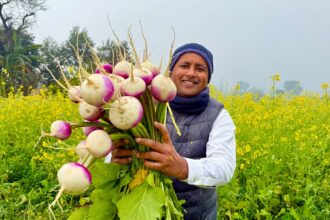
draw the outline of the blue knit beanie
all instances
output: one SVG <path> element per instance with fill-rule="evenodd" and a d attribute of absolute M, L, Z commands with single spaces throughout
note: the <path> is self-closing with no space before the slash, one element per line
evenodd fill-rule
<path fill-rule="evenodd" d="M 175 65 L 181 56 L 187 53 L 195 53 L 201 56 L 206 61 L 208 68 L 208 82 L 210 82 L 211 76 L 213 72 L 213 56 L 211 52 L 203 46 L 199 44 L 195 43 L 189 43 L 179 47 L 174 51 L 172 59 L 170 66 L 170 71 L 172 71 Z"/>

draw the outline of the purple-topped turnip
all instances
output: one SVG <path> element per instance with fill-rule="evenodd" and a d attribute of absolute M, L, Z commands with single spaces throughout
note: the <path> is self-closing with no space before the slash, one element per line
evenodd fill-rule
<path fill-rule="evenodd" d="M 111 98 L 113 95 L 114 91 L 114 87 L 112 82 L 110 78 L 102 74 L 92 74 L 82 83 L 80 91 L 81 96 L 84 100 L 86 102 L 92 105 L 97 106 L 101 106 L 108 102 Z"/>
<path fill-rule="evenodd" d="M 71 132 L 71 127 L 70 123 L 64 121 L 58 120 L 52 123 L 50 127 L 50 134 L 46 133 L 43 133 L 44 136 L 51 136 L 61 140 L 64 140 L 70 137 L 72 130 Z"/>
<path fill-rule="evenodd" d="M 84 101 L 81 101 L 79 104 L 79 113 L 81 117 L 85 120 L 90 121 L 94 121 L 99 119 L 103 116 L 104 112 L 104 110 L 99 107 L 92 105 L 89 104 Z"/>
<path fill-rule="evenodd" d="M 137 98 L 130 96 L 124 96 L 120 98 L 119 98 L 114 102 L 111 104 L 109 112 L 109 118 L 112 124 L 116 127 L 122 130 L 126 130 L 130 129 L 134 127 L 142 120 L 143 112 L 143 108 L 140 102 Z"/>

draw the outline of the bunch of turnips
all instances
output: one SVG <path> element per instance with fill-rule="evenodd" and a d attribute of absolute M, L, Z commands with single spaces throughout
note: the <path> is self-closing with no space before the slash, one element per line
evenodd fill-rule
<path fill-rule="evenodd" d="M 183 219 L 181 207 L 182 202 L 177 199 L 171 183 L 171 179 L 156 171 L 148 170 L 140 159 L 133 157 L 131 165 L 126 166 L 110 163 L 104 163 L 104 158 L 111 153 L 115 142 L 125 139 L 128 143 L 126 148 L 133 148 L 137 151 L 148 151 L 147 147 L 139 145 L 135 141 L 136 137 L 150 138 L 162 142 L 162 138 L 158 130 L 154 128 L 153 123 L 157 121 L 165 124 L 168 109 L 171 113 L 168 102 L 176 97 L 176 87 L 169 77 L 169 66 L 166 67 L 164 73 L 160 72 L 160 66 L 152 64 L 149 60 L 146 40 L 142 31 L 145 44 L 143 60 L 142 63 L 135 48 L 131 32 L 129 30 L 128 38 L 134 57 L 133 61 L 126 60 L 125 54 L 119 49 L 120 61 L 115 64 L 101 62 L 93 50 L 93 61 L 96 66 L 95 72 L 89 73 L 80 63 L 78 71 L 81 81 L 80 85 L 71 85 L 60 67 L 65 85 L 54 79 L 68 94 L 68 98 L 78 106 L 81 122 L 69 122 L 57 120 L 51 124 L 50 133 L 43 132 L 43 136 L 50 136 L 62 140 L 68 139 L 75 128 L 83 128 L 86 139 L 77 144 L 76 152 L 79 157 L 79 161 L 66 163 L 58 171 L 57 176 L 60 189 L 54 201 L 50 204 L 49 209 L 52 217 L 55 218 L 52 208 L 57 204 L 62 193 L 80 195 L 86 192 L 93 183 L 93 173 L 103 172 L 111 174 L 110 180 L 104 177 L 103 184 L 95 184 L 91 193 L 92 202 L 88 207 L 78 208 L 71 214 L 72 218 L 94 219 L 93 214 L 98 207 L 108 205 L 107 210 L 103 210 L 105 219 L 161 219 Z M 106 199 L 97 193 L 106 189 L 105 193 L 114 192 Z M 139 207 L 130 204 L 124 205 L 128 202 L 140 203 Z M 170 51 L 170 61 L 172 57 L 173 42 Z M 121 43 L 116 35 L 115 35 L 119 44 Z M 145 193 L 140 194 L 141 190 Z"/>

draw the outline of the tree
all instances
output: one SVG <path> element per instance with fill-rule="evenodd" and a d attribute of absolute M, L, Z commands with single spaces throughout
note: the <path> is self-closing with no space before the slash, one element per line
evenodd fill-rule
<path fill-rule="evenodd" d="M 288 80 L 290 81 L 285 81 L 284 84 L 284 89 L 285 91 L 294 95 L 299 95 L 301 93 L 303 89 L 300 82 L 296 80 Z"/>
<path fill-rule="evenodd" d="M 81 30 L 79 26 L 74 26 L 70 32 L 68 39 L 64 43 L 61 48 L 61 56 L 59 57 L 61 61 L 64 65 L 71 66 L 78 66 L 79 63 L 77 59 L 77 55 L 76 52 L 77 52 L 81 59 L 82 64 L 84 64 L 91 68 L 93 67 L 93 58 L 91 48 L 94 47 L 94 43 L 90 37 L 88 36 L 88 32 L 85 28 Z"/>
<path fill-rule="evenodd" d="M 0 18 L 4 34 L 4 38 L 3 40 L 4 46 L 8 51 L 12 49 L 14 45 L 14 38 L 13 38 L 15 31 L 17 36 L 18 35 L 27 28 L 31 26 L 35 21 L 36 14 L 38 11 L 45 10 L 45 0 L 5 0 L 7 1 L 0 0 Z"/>
<path fill-rule="evenodd" d="M 39 66 L 40 57 L 38 51 L 41 45 L 32 44 L 34 40 L 32 36 L 22 31 L 19 36 L 14 31 L 13 38 L 13 44 L 11 50 L 7 51 L 6 50 L 1 52 L 2 54 L 0 57 L 0 66 L 2 70 L 0 75 L 1 81 L 5 81 L 6 85 L 4 93 L 6 94 L 9 90 L 10 87 L 13 87 L 16 91 L 19 86 L 23 86 L 23 91 L 25 95 L 29 93 L 28 92 L 30 86 L 35 87 L 40 77 L 38 73 L 37 68 L 35 68 Z"/>
<path fill-rule="evenodd" d="M 241 94 L 247 92 L 250 86 L 251 85 L 247 82 L 243 81 L 237 81 L 237 83 L 240 87 L 240 92 Z"/>
<path fill-rule="evenodd" d="M 265 94 L 263 90 L 259 88 L 255 87 L 253 87 L 248 91 L 252 93 L 258 97 L 259 98 L 264 96 Z"/>
<path fill-rule="evenodd" d="M 61 59 L 61 48 L 57 42 L 53 39 L 53 38 L 49 37 L 44 40 L 43 41 L 41 51 L 41 55 L 42 63 L 46 65 L 47 65 L 47 67 L 57 79 L 61 78 L 61 76 L 57 65 L 58 65 L 55 60 L 57 58 Z M 54 80 L 48 71 L 44 66 L 41 66 L 40 69 L 42 77 L 42 79 L 40 83 L 44 84 L 49 85 L 54 82 Z"/>
<path fill-rule="evenodd" d="M 32 35 L 27 33 L 26 29 L 35 23 L 35 17 L 37 12 L 41 10 L 45 10 L 45 5 L 44 7 L 45 0 L 5 0 L 7 1 L 0 0 L 0 67 L 1 71 L 0 80 L 6 83 L 5 91 L 1 91 L 7 94 L 9 87 L 13 87 L 16 90 L 19 86 L 23 86 L 24 94 L 27 94 L 30 86 L 36 86 L 40 76 L 38 73 L 39 57 L 38 50 L 40 46 L 33 43 L 34 39 Z"/>
<path fill-rule="evenodd" d="M 99 58 L 100 56 L 101 61 L 110 63 L 114 65 L 118 62 L 120 61 L 119 48 L 116 42 L 112 40 L 108 39 L 107 39 L 105 43 L 103 41 L 101 46 L 97 48 L 98 54 Z M 127 41 L 122 41 L 121 44 L 122 46 L 120 47 L 121 53 L 126 55 L 126 59 L 129 61 L 131 60 L 131 54 Z"/>
<path fill-rule="evenodd" d="M 69 80 L 77 81 L 77 75 L 75 70 L 77 70 L 79 65 L 83 65 L 86 70 L 92 72 L 95 68 L 93 62 L 92 49 L 94 46 L 92 39 L 88 36 L 88 32 L 86 29 L 82 29 L 78 26 L 74 26 L 71 30 L 68 38 L 65 42 L 60 45 L 53 39 L 49 37 L 43 41 L 43 46 L 41 50 L 42 57 L 43 63 L 47 66 L 47 70 L 44 65 L 40 68 L 43 79 L 42 83 L 48 85 L 55 82 L 48 70 L 50 70 L 54 77 L 58 80 L 62 79 L 60 68 Z M 79 62 L 77 56 L 79 56 L 80 61 Z"/>

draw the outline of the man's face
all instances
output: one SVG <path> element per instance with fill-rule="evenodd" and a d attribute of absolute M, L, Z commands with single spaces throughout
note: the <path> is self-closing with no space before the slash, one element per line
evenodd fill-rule
<path fill-rule="evenodd" d="M 208 67 L 206 62 L 200 55 L 193 53 L 187 53 L 182 55 L 177 62 L 173 68 L 171 78 L 177 88 L 177 95 L 184 97 L 192 97 L 197 95 L 204 89 L 205 89 L 208 84 Z"/>

